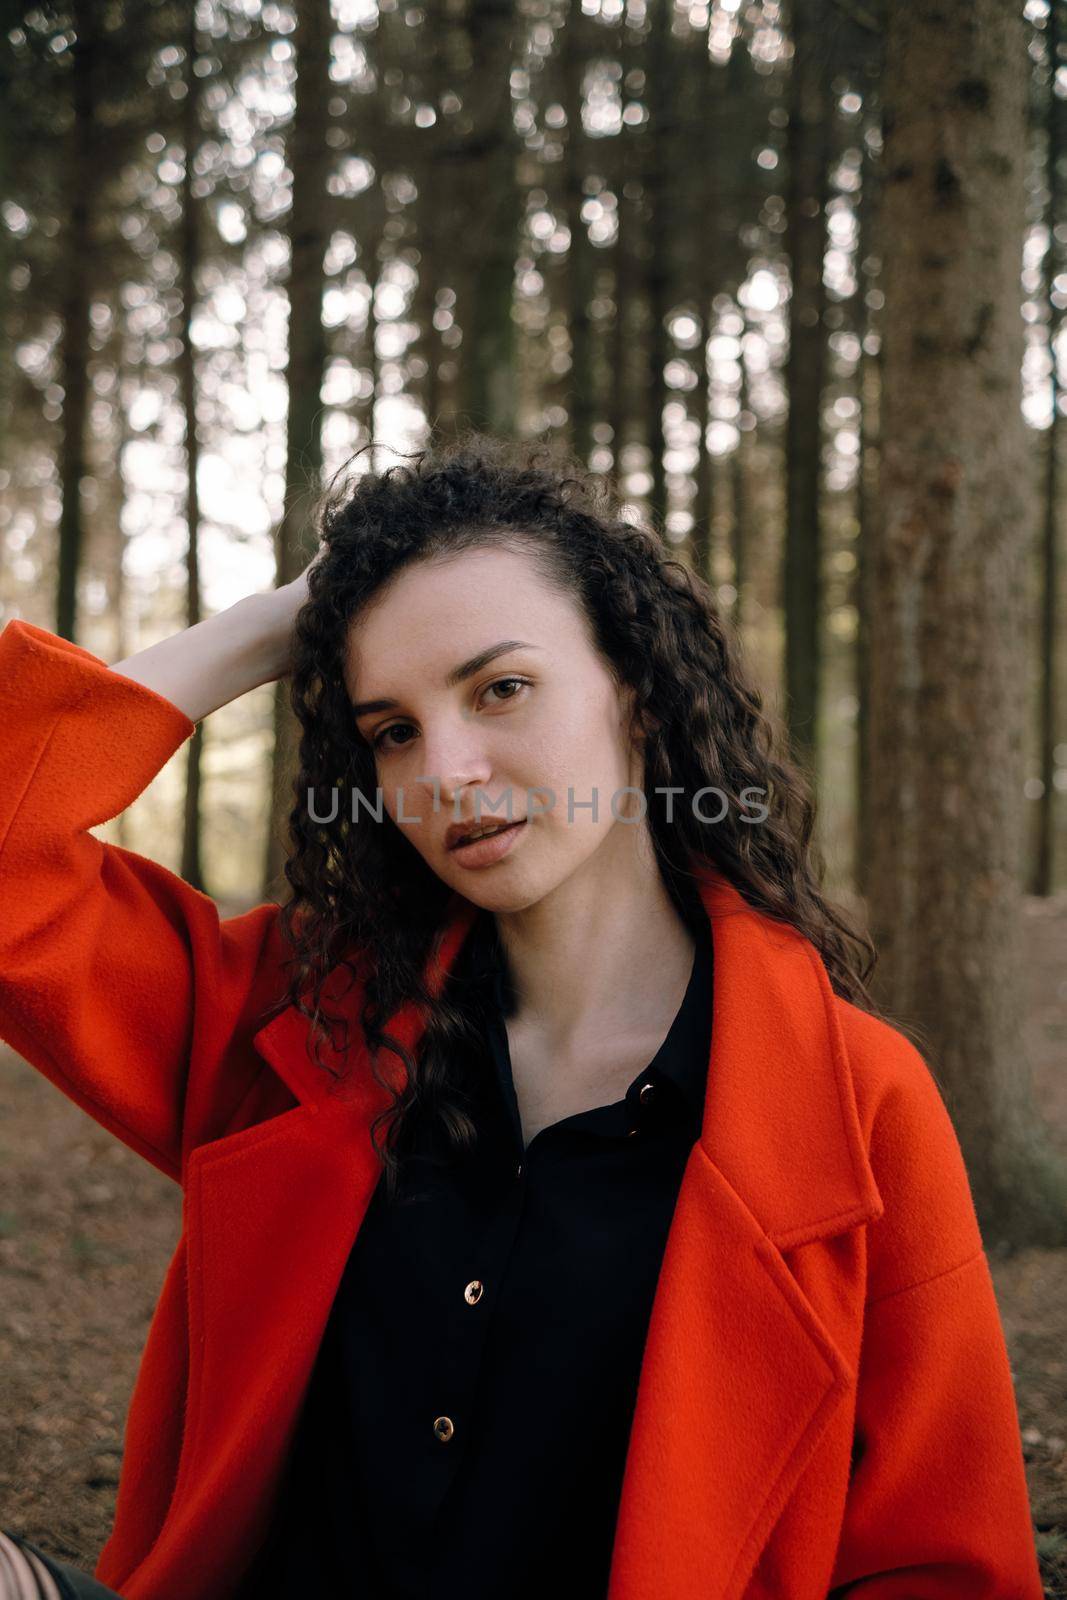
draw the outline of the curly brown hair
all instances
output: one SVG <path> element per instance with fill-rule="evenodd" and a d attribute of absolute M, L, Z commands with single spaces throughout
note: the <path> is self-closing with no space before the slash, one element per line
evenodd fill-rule
<path fill-rule="evenodd" d="M 423 982 L 452 894 L 395 825 L 360 827 L 339 807 L 332 821 L 316 821 L 303 797 L 335 788 L 374 794 L 377 784 L 373 748 L 356 730 L 342 669 L 347 634 L 364 606 L 403 569 L 417 562 L 489 545 L 527 552 L 545 580 L 575 599 L 617 684 L 631 687 L 650 728 L 645 747 L 646 817 L 662 878 L 680 914 L 692 927 L 701 914 L 695 883 L 701 863 L 711 862 L 752 906 L 801 932 L 819 952 L 836 994 L 876 1012 L 866 986 L 877 959 L 873 945 L 819 890 L 825 864 L 812 842 L 816 808 L 806 778 L 776 746 L 783 743 L 742 667 L 740 647 L 705 581 L 671 553 L 660 535 L 625 518 L 618 496 L 604 480 L 552 447 L 470 431 L 350 482 L 340 473 L 321 500 L 318 521 L 323 549 L 308 574 L 309 595 L 294 624 L 290 697 L 302 731 L 289 825 L 292 849 L 285 870 L 292 896 L 280 910 L 293 970 L 286 1000 L 310 1020 L 316 1063 L 325 1029 L 348 1024 L 323 1010 L 323 983 L 333 968 L 346 968 L 365 982 L 360 1020 L 376 1079 L 393 1097 L 370 1130 L 394 1194 L 418 1122 L 429 1117 L 450 1148 L 471 1146 L 476 1136 L 455 1066 L 474 1038 L 478 1020 L 461 992 L 448 983 L 434 996 Z M 724 818 L 714 829 L 663 797 L 670 786 L 688 793 L 712 786 L 731 802 Z M 413 1001 L 427 1024 L 413 1054 L 385 1028 L 401 1006 Z M 745 791 L 757 791 L 770 814 L 758 827 L 738 818 Z M 401 1090 L 380 1074 L 380 1050 L 399 1056 L 407 1075 Z"/>

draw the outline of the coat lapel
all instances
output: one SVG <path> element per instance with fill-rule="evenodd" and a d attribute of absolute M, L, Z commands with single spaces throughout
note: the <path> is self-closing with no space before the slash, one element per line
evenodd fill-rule
<path fill-rule="evenodd" d="M 863 1146 L 848 1064 L 825 970 L 806 940 L 752 910 L 723 876 L 708 871 L 700 890 L 712 926 L 715 966 L 711 1054 L 702 1130 L 684 1171 L 652 1309 L 620 1502 L 608 1600 L 643 1600 L 650 1594 L 670 1594 L 677 1600 L 732 1600 L 741 1595 L 782 1507 L 854 1376 L 784 1259 L 788 1248 L 852 1228 L 881 1214 L 882 1205 Z M 262 1534 L 330 1307 L 380 1171 L 368 1127 L 390 1096 L 372 1077 L 362 1044 L 341 1093 L 306 1054 L 306 1021 L 291 1007 L 258 1031 L 255 1047 L 296 1097 L 296 1106 L 268 1120 L 193 1150 L 187 1169 L 184 1218 L 189 1248 L 190 1374 L 181 1463 L 168 1517 L 129 1594 L 214 1600 L 227 1594 Z M 457 894 L 428 983 L 444 982 L 477 911 Z M 410 1005 L 393 1018 L 390 1030 L 414 1046 L 423 1024 Z"/>
<path fill-rule="evenodd" d="M 734 1600 L 743 1593 L 785 1503 L 855 1377 L 816 1310 L 790 1271 L 782 1252 L 881 1216 L 884 1208 L 866 1157 L 847 1059 L 825 970 L 812 947 L 792 930 L 754 912 L 725 878 L 707 877 L 701 894 L 712 925 L 715 961 L 711 1055 L 701 1139 L 690 1154 L 671 1225 L 649 1326 L 620 1502 L 608 1600 L 638 1600 L 652 1594 Z"/>

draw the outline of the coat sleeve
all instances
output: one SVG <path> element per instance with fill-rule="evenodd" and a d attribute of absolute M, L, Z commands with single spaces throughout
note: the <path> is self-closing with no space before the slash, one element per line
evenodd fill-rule
<path fill-rule="evenodd" d="M 1044 1592 L 1036 1555 L 1014 1386 L 998 1307 L 958 1137 L 936 1083 L 920 1053 L 901 1034 L 870 1018 L 862 1028 L 890 1037 L 895 1066 L 872 1120 L 869 1155 L 886 1210 L 868 1229 L 868 1291 L 859 1365 L 853 1464 L 830 1595 L 833 1600 L 1040 1600 Z"/>
<path fill-rule="evenodd" d="M 213 900 L 152 860 L 99 840 L 89 830 L 123 812 L 193 732 L 196 725 L 173 702 L 114 670 L 88 651 L 19 618 L 0 631 L 0 1036 L 102 1125 L 167 1175 L 180 1182 L 192 1133 L 185 1114 L 193 1088 L 198 1106 L 216 1095 L 236 1101 L 249 1084 L 207 1081 L 228 1069 L 228 1049 L 240 1036 L 249 1042 L 263 1010 L 285 990 L 277 906 L 268 903 L 223 921 Z"/>

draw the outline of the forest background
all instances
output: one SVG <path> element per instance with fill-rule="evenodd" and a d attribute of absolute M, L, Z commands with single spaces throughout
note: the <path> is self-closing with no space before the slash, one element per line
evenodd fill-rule
<path fill-rule="evenodd" d="M 879 949 L 876 994 L 922 1040 L 960 1135 L 1012 1353 L 1038 1542 L 1050 1593 L 1067 1593 L 1067 586 L 1063 525 L 1063 313 L 1067 303 L 1067 8 L 1063 0 L 915 0 L 290 0 L 82 0 L 29 7 L 3 0 L 0 36 L 0 622 L 20 615 L 114 661 L 299 571 L 313 551 L 316 494 L 358 449 L 357 471 L 470 427 L 543 439 L 612 480 L 633 520 L 651 522 L 712 587 L 789 746 L 814 780 L 828 888 L 866 922 Z M 12 1056 L 0 1063 L 0 1522 L 89 1567 L 109 1527 L 125 1399 L 177 1224 L 172 1195 Z M 100 835 L 155 857 L 234 911 L 281 894 L 292 726 L 285 691 L 267 686 L 212 714 L 144 795 Z"/>

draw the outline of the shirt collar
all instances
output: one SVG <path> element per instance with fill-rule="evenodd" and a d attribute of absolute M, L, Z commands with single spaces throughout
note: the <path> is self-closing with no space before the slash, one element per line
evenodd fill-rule
<path fill-rule="evenodd" d="M 664 1076 L 673 1082 L 684 1097 L 687 1110 L 699 1128 L 704 1109 L 711 1042 L 713 964 L 713 949 L 709 930 L 696 929 L 696 949 L 687 989 L 668 1033 L 646 1072 Z"/>

